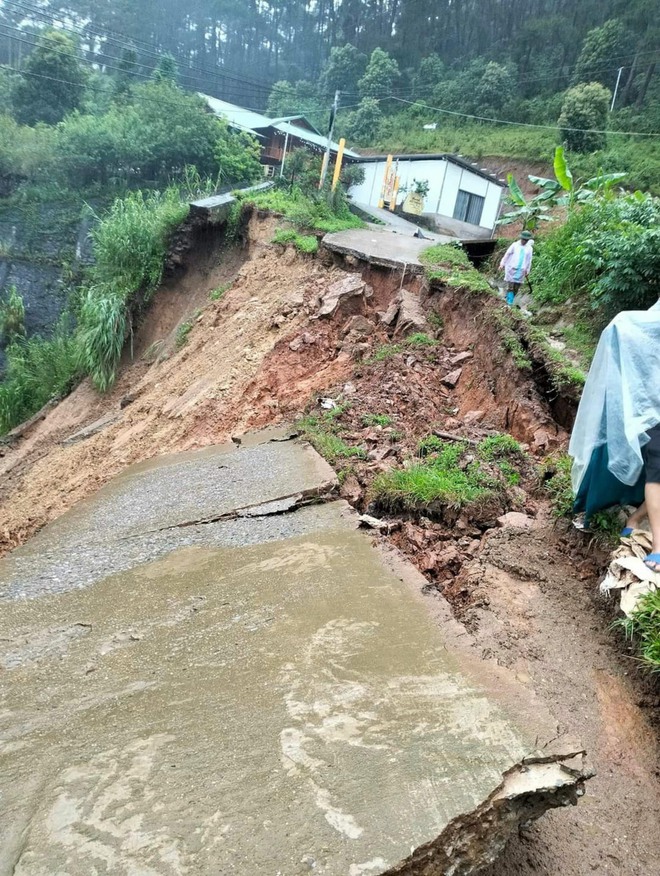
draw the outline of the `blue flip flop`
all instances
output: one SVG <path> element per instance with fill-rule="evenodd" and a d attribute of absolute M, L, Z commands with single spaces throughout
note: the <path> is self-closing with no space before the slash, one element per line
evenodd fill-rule
<path fill-rule="evenodd" d="M 647 566 L 649 562 L 654 563 L 660 567 L 660 553 L 651 553 L 645 557 L 644 561 Z M 658 571 L 653 569 L 652 569 L 652 571 Z"/>
<path fill-rule="evenodd" d="M 628 537 L 633 534 L 634 529 L 631 527 L 626 527 L 622 529 L 620 533 L 620 537 Z"/>

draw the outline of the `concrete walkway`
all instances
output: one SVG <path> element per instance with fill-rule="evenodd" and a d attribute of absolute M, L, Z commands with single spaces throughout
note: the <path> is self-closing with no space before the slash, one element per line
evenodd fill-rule
<path fill-rule="evenodd" d="M 431 241 L 446 243 L 449 242 L 456 242 L 457 238 L 453 236 L 437 234 L 387 209 L 356 203 L 355 206 L 364 213 L 370 215 L 381 222 L 388 229 L 400 234 L 413 236 L 418 230 Z"/>
<path fill-rule="evenodd" d="M 133 467 L 0 563 L 0 673 L 0 875 L 147 876 L 269 876 L 443 873 L 468 874 L 496 854 L 517 824 L 553 806 L 575 801 L 582 779 L 579 745 L 556 737 L 556 725 L 505 672 L 478 660 L 442 600 L 423 597 L 421 576 L 401 558 L 374 548 L 346 503 L 332 499 L 335 474 L 307 445 L 270 437 L 164 458 Z"/>

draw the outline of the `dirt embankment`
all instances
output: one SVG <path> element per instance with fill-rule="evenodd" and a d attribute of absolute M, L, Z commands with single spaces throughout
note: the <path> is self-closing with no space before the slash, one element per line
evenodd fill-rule
<path fill-rule="evenodd" d="M 335 282 L 347 276 L 341 265 L 308 258 L 272 245 L 273 220 L 253 218 L 246 247 L 219 252 L 213 239 L 193 251 L 187 273 L 160 292 L 135 346 L 135 362 L 125 361 L 114 392 L 101 400 L 86 383 L 3 453 L 0 528 L 6 551 L 132 463 L 161 453 L 218 443 L 243 430 L 289 420 L 306 410 L 322 414 L 319 398 L 330 397 L 342 406 L 340 439 L 361 454 L 338 459 L 343 494 L 359 510 L 372 510 L 374 479 L 393 468 L 410 464 L 421 439 L 433 433 L 476 441 L 498 432 L 510 432 L 537 458 L 565 444 L 567 423 L 558 424 L 541 382 L 518 370 L 503 346 L 492 313 L 498 302 L 455 291 L 430 291 L 409 277 L 405 283 L 420 305 L 425 330 L 437 343 L 414 344 L 387 314 L 402 287 L 401 275 L 364 268 L 363 278 L 370 293 L 349 298 L 334 314 L 318 320 L 319 302 Z M 634 667 L 608 629 L 607 615 L 594 598 L 599 558 L 552 524 L 530 462 L 497 502 L 430 516 L 390 514 L 391 538 L 425 574 L 430 589 L 449 599 L 479 657 L 513 667 L 520 681 L 549 704 L 560 725 L 582 739 L 598 772 L 577 809 L 549 814 L 516 839 L 488 876 L 584 876 L 589 873 L 652 876 L 660 871 L 658 753 L 650 713 L 658 704 L 657 691 L 640 683 Z M 184 346 L 177 350 L 177 328 L 186 320 L 193 324 Z M 517 514 L 497 524 L 498 515 L 512 510 Z"/>

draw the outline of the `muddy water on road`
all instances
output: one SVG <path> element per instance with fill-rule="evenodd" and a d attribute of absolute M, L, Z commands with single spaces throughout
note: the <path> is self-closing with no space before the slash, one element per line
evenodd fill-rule
<path fill-rule="evenodd" d="M 476 808 L 500 785 L 503 773 L 556 734 L 556 726 L 531 703 L 521 704 L 519 688 L 467 657 L 459 647 L 456 624 L 441 612 L 434 617 L 418 593 L 422 580 L 403 562 L 397 572 L 357 529 L 348 505 L 335 501 L 282 513 L 268 513 L 268 501 L 327 483 L 327 466 L 307 448 L 291 443 L 171 459 L 129 472 L 0 567 L 5 578 L 19 570 L 21 577 L 0 611 L 0 824 L 0 874 L 85 876 L 101 872 L 147 876 L 230 873 L 296 876 L 312 870 L 335 876 L 383 873 L 423 843 L 436 838 L 453 817 Z M 215 515 L 238 509 L 256 497 L 266 504 L 263 517 L 188 525 L 191 508 Z M 45 578 L 56 570 L 59 584 L 51 588 Z"/>

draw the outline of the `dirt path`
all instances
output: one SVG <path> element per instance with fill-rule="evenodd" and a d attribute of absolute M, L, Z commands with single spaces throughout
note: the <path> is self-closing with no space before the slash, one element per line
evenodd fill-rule
<path fill-rule="evenodd" d="M 650 710 L 638 704 L 645 701 L 633 662 L 623 654 L 619 644 L 607 627 L 606 613 L 593 601 L 594 579 L 581 580 L 571 553 L 575 546 L 546 523 L 533 531 L 503 530 L 488 539 L 479 561 L 474 564 L 472 579 L 487 596 L 488 608 L 475 609 L 477 648 L 488 658 L 516 669 L 518 679 L 548 702 L 561 726 L 578 733 L 597 772 L 579 806 L 569 811 L 551 812 L 521 834 L 487 876 L 583 876 L 590 873 L 624 876 L 654 876 L 660 872 L 660 795 L 657 735 L 649 720 Z"/>

